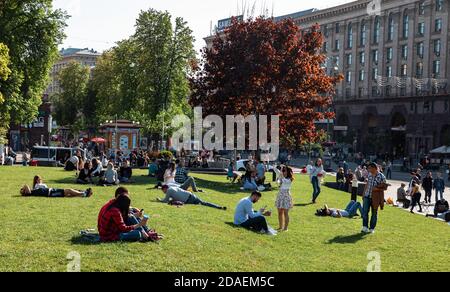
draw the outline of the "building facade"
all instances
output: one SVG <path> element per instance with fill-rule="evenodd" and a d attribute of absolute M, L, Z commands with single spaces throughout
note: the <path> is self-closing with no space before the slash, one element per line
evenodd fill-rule
<path fill-rule="evenodd" d="M 60 52 L 60 58 L 53 66 L 50 75 L 50 80 L 49 85 L 42 98 L 42 103 L 39 109 L 38 115 L 35 121 L 29 124 L 13 125 L 10 126 L 9 137 L 10 146 L 16 151 L 24 151 L 35 145 L 47 145 L 49 142 L 49 123 L 52 123 L 53 129 L 56 124 L 51 118 L 52 109 L 51 98 L 50 100 L 51 94 L 60 93 L 61 89 L 57 80 L 58 73 L 70 62 L 75 61 L 91 68 L 95 67 L 97 59 L 101 54 L 91 49 L 81 49 L 72 48 L 68 49 L 62 49 Z"/>
<path fill-rule="evenodd" d="M 398 158 L 406 156 L 420 156 L 439 146 L 450 144 L 450 100 L 448 92 L 450 74 L 449 43 L 449 18 L 450 0 L 381 0 L 381 5 L 372 7 L 373 1 L 361 0 L 322 10 L 313 10 L 275 18 L 275 20 L 291 17 L 303 30 L 319 23 L 324 37 L 323 52 L 328 57 L 324 66 L 329 74 L 342 74 L 344 79 L 337 87 L 334 102 L 336 117 L 334 124 L 334 135 L 337 141 L 352 145 L 355 151 L 371 154 L 389 154 Z M 212 37 L 208 37 L 205 40 L 210 47 Z"/>

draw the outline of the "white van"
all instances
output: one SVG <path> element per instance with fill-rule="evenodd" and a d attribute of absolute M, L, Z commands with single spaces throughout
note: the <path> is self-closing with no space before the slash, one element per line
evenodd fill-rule
<path fill-rule="evenodd" d="M 79 148 L 50 147 L 42 146 L 35 146 L 32 148 L 32 152 L 31 156 L 33 161 L 37 161 L 37 166 L 60 166 L 65 163 L 64 159 L 68 157 L 72 157 L 77 151 L 80 151 L 84 161 L 86 158 L 86 152 Z"/>

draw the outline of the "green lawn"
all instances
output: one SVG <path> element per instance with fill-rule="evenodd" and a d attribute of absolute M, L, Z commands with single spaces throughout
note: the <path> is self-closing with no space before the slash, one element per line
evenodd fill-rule
<path fill-rule="evenodd" d="M 207 193 L 199 195 L 204 199 L 224 205 L 230 209 L 226 212 L 199 206 L 186 206 L 178 208 L 154 202 L 155 196 L 162 196 L 161 191 L 152 189 L 155 181 L 143 176 L 145 171 L 136 171 L 137 183 L 129 186 L 134 206 L 145 209 L 151 216 L 151 226 L 167 237 L 160 244 L 126 243 L 88 245 L 79 243 L 77 237 L 79 230 L 96 227 L 97 214 L 102 205 L 113 197 L 114 188 L 94 187 L 94 196 L 89 199 L 68 199 L 22 198 L 17 192 L 24 183 L 31 184 L 34 175 L 39 173 L 50 187 L 77 188 L 73 183 L 75 173 L 68 173 L 58 169 L 42 168 L 0 167 L 0 216 L 1 220 L 0 245 L 0 271 L 65 271 L 68 261 L 66 257 L 69 252 L 76 251 L 81 255 L 81 271 L 366 271 L 368 263 L 367 256 L 370 251 L 380 252 L 382 271 L 450 271 L 450 227 L 446 224 L 389 207 L 381 213 L 377 234 L 360 236 L 361 219 L 346 219 L 318 218 L 313 214 L 320 205 L 306 205 L 310 200 L 311 188 L 305 176 L 298 176 L 294 184 L 293 193 L 297 206 L 292 210 L 290 231 L 274 237 L 257 234 L 232 226 L 234 206 L 246 193 L 241 192 L 237 185 L 231 186 L 224 176 L 196 175 L 199 184 Z M 344 208 L 349 199 L 349 195 L 325 188 L 319 200 L 320 204 L 326 203 L 333 207 Z M 266 205 L 273 206 L 277 191 L 263 194 L 262 200 L 257 207 Z M 277 216 L 268 219 L 271 225 L 277 227 Z"/>

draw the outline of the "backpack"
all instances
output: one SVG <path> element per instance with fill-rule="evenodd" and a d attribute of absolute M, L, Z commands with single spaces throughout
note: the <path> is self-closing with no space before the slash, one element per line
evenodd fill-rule
<path fill-rule="evenodd" d="M 443 200 L 437 201 L 435 205 L 434 211 L 434 215 L 436 216 L 440 213 L 444 213 L 448 211 L 449 211 L 449 204 L 444 198 Z"/>

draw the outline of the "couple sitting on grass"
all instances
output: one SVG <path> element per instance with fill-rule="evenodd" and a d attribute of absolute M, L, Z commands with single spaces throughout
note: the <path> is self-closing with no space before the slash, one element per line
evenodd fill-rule
<path fill-rule="evenodd" d="M 90 162 L 86 162 L 83 169 L 79 171 L 78 177 L 76 181 L 79 184 L 93 184 L 93 178 L 99 176 L 98 185 L 108 186 L 112 186 L 117 185 L 120 183 L 132 183 L 131 176 L 132 178 L 132 169 L 129 164 L 128 160 L 125 160 L 117 172 L 114 168 L 114 166 L 110 161 L 107 165 L 106 171 L 103 171 L 102 165 L 95 159 L 93 159 L 92 164 Z"/>
<path fill-rule="evenodd" d="M 176 160 L 176 162 L 170 162 L 167 168 L 164 173 L 163 182 L 159 181 L 155 187 L 156 188 L 162 187 L 162 186 L 166 185 L 170 187 L 175 187 L 179 188 L 183 190 L 187 190 L 192 189 L 193 192 L 204 192 L 200 189 L 198 189 L 194 178 L 188 175 L 188 171 L 185 167 L 184 160 Z"/>
<path fill-rule="evenodd" d="M 157 241 L 163 239 L 163 235 L 158 234 L 153 230 L 149 229 L 147 225 L 149 217 L 143 214 L 143 209 L 141 210 L 131 207 L 131 201 L 129 191 L 123 187 L 119 187 L 115 193 L 115 198 L 111 200 L 105 205 L 101 209 L 98 216 L 98 229 L 101 241 L 106 242 L 122 241 L 131 242 L 142 241 L 140 242 Z"/>
<path fill-rule="evenodd" d="M 82 197 L 87 198 L 93 195 L 92 188 L 88 188 L 86 191 L 82 191 L 70 189 L 60 189 L 50 188 L 45 184 L 40 176 L 35 176 L 33 182 L 33 187 L 31 188 L 27 185 L 23 186 L 20 191 L 20 194 L 25 197 L 48 197 L 52 198 L 75 197 Z"/>

